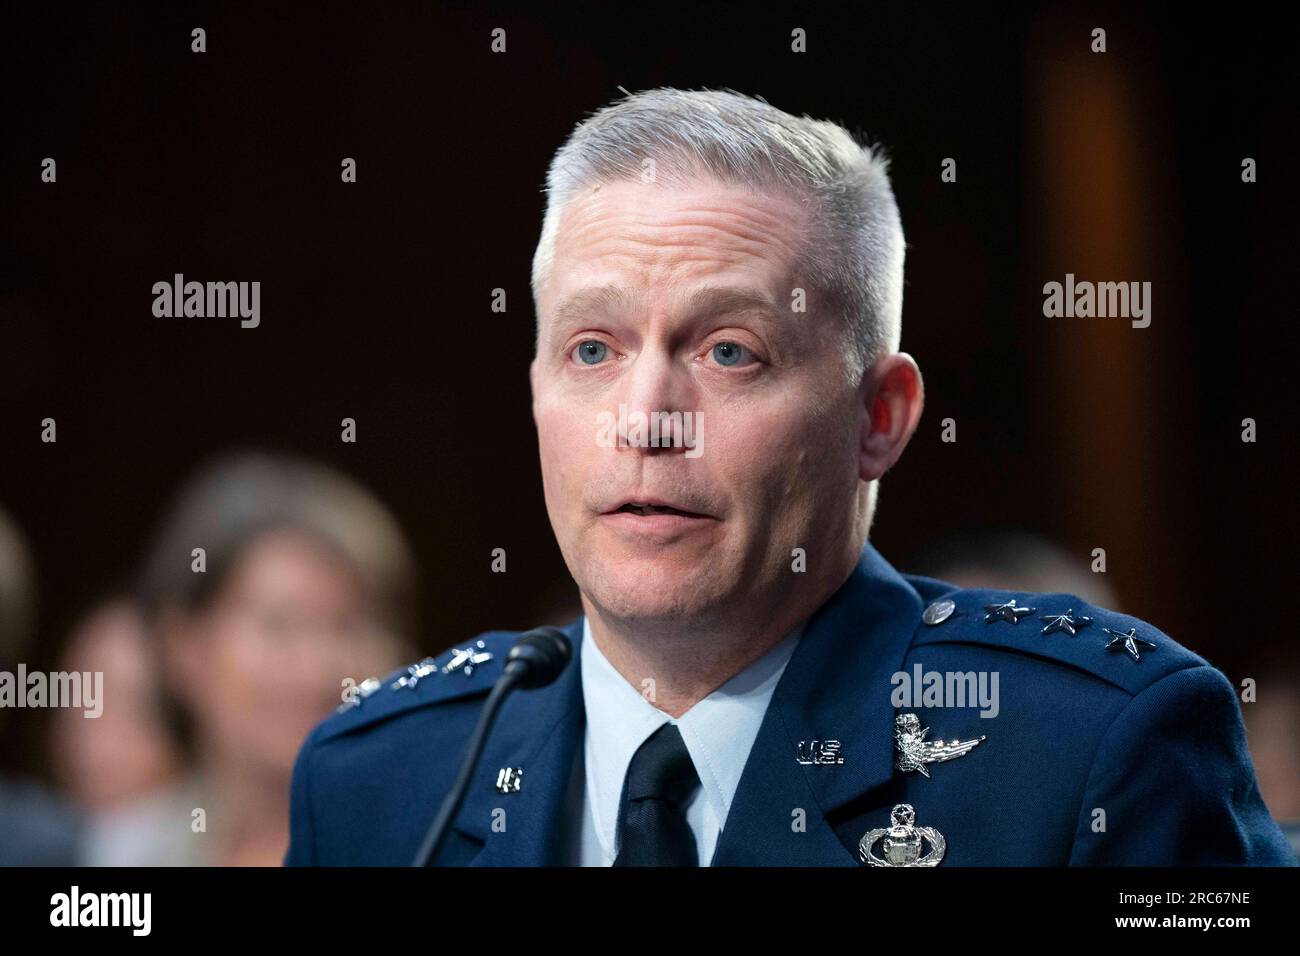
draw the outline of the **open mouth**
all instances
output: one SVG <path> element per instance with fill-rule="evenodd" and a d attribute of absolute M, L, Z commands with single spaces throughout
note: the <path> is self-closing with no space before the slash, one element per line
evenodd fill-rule
<path fill-rule="evenodd" d="M 629 513 L 644 516 L 664 514 L 669 515 L 674 515 L 691 518 L 703 518 L 707 516 L 664 505 L 633 502 L 629 502 L 617 509 L 614 513 Z"/>

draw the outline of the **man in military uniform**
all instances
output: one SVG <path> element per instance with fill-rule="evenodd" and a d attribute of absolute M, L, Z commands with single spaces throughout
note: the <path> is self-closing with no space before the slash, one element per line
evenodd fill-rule
<path fill-rule="evenodd" d="M 924 389 L 915 361 L 899 349 L 904 238 L 884 162 L 837 125 L 792 116 L 739 94 L 656 90 L 627 97 L 582 122 L 552 160 L 547 209 L 532 275 L 539 325 L 531 381 L 547 510 L 584 610 L 566 629 L 575 657 L 551 685 L 508 697 L 434 865 L 1154 865 L 1293 864 L 1295 859 L 1259 796 L 1233 688 L 1219 671 L 1145 622 L 1063 595 L 971 590 L 897 572 L 867 540 L 879 480 L 900 457 L 920 418 Z M 294 770 L 289 864 L 409 864 L 455 777 L 469 736 L 517 633 L 494 632 L 370 683 L 308 737 Z"/>

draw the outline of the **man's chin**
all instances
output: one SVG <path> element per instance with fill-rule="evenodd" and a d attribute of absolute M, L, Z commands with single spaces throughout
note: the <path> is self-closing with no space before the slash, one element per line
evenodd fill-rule
<path fill-rule="evenodd" d="M 660 623 L 689 619 L 707 618 L 723 604 L 725 599 L 717 589 L 721 580 L 720 569 L 682 568 L 670 566 L 651 566 L 653 562 L 630 561 L 596 573 L 590 587 L 583 589 L 602 611 L 627 622 Z"/>

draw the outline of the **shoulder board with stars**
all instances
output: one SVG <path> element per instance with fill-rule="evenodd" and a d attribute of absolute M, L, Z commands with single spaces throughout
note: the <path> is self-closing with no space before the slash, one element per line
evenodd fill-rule
<path fill-rule="evenodd" d="M 501 675 L 506 656 L 521 632 L 494 631 L 483 633 L 469 641 L 396 670 L 381 679 L 369 678 L 359 684 L 353 697 L 339 706 L 323 725 L 318 739 L 324 740 L 371 725 L 403 712 L 486 693 Z"/>
<path fill-rule="evenodd" d="M 926 606 L 912 643 L 913 647 L 946 643 L 979 644 L 1047 659 L 1088 672 L 1133 694 L 1177 670 L 1209 663 L 1145 621 L 1090 604 L 1075 595 L 1063 593 L 1038 593 L 980 589 L 959 589 L 931 579 L 912 578 Z"/>

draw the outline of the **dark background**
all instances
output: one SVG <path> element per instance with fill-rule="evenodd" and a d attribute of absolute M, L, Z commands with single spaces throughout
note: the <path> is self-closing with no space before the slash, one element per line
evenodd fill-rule
<path fill-rule="evenodd" d="M 1294 299 L 1282 293 L 1294 270 L 1293 57 L 1280 26 L 1251 11 L 1193 20 L 1179 7 L 1138 13 L 1117 7 L 857 6 L 610 5 L 543 11 L 366 3 L 353 5 L 8 6 L 3 15 L 4 150 L 0 152 L 0 498 L 35 547 L 41 596 L 38 645 L 28 667 L 49 666 L 75 617 L 131 576 L 171 494 L 199 462 L 222 450 L 295 451 L 338 467 L 376 491 L 406 527 L 421 567 L 423 649 L 442 648 L 486 628 L 527 627 L 577 601 L 546 519 L 527 390 L 533 319 L 527 276 L 541 221 L 546 163 L 577 120 L 626 89 L 728 87 L 856 129 L 887 148 L 908 244 L 903 347 L 921 363 L 929 397 L 919 433 L 883 487 L 872 540 L 904 572 L 936 537 L 976 528 L 1025 528 L 1053 538 L 1084 563 L 1102 546 L 1122 610 L 1149 620 L 1239 679 L 1295 665 L 1293 606 L 1297 594 Z M 179 272 L 193 279 L 262 281 L 261 327 L 243 330 L 236 319 L 155 319 L 150 286 Z M 1153 322 L 1143 331 L 1123 319 L 1044 319 L 1041 285 L 1069 273 L 1093 281 L 1152 281 Z M 488 573 L 493 547 L 508 549 L 510 573 Z M 1092 27 L 1107 28 L 1109 53 L 1088 52 Z M 58 184 L 39 182 L 43 157 L 58 159 Z M 357 444 L 338 441 L 343 416 L 358 420 Z M 341 158 L 357 158 L 358 183 L 340 183 Z M 58 444 L 39 441 L 43 417 L 58 419 Z M 490 53 L 490 29 L 507 29 L 507 54 Z M 1259 160 L 1259 183 L 1241 183 L 1244 156 Z M 192 27 L 207 29 L 208 53 L 190 53 Z M 792 28 L 808 30 L 808 53 L 790 52 Z M 1242 418 L 1258 420 L 1258 443 L 1241 443 Z M 957 158 L 958 182 L 940 182 L 942 158 Z M 958 443 L 939 441 L 943 418 L 958 420 Z M 492 288 L 507 290 L 508 312 L 490 311 Z"/>

